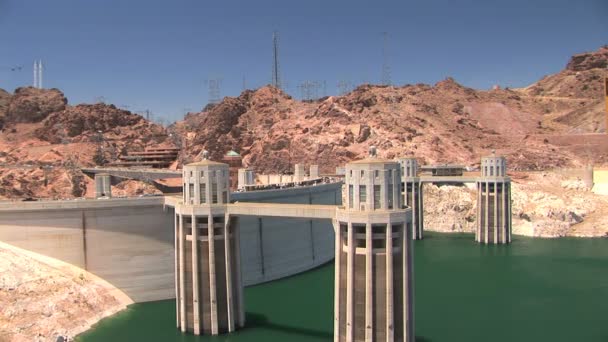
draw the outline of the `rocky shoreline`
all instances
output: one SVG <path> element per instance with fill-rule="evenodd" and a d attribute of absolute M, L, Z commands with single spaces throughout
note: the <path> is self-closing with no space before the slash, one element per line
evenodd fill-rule
<path fill-rule="evenodd" d="M 573 237 L 608 237 L 608 197 L 594 194 L 578 179 L 572 179 L 550 172 L 528 173 L 524 179 L 513 179 L 512 184 L 513 217 L 512 234 L 542 238 Z M 425 185 L 424 192 L 424 229 L 428 231 L 445 232 L 474 232 L 476 224 L 476 189 L 463 186 L 445 186 Z"/>
<path fill-rule="evenodd" d="M 71 341 L 77 335 L 87 330 L 94 324 L 103 318 L 122 310 L 132 303 L 131 299 L 105 281 L 83 270 L 60 261 L 14 247 L 0 242 L 0 341 L 26 342 L 39 341 Z"/>

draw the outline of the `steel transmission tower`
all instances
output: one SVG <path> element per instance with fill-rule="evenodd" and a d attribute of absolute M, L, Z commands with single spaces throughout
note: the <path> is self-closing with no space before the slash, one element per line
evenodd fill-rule
<path fill-rule="evenodd" d="M 220 78 L 216 78 L 214 79 L 209 79 L 205 80 L 205 83 L 208 87 L 208 103 L 212 104 L 216 104 L 220 102 L 221 100 L 221 92 L 220 88 L 221 88 L 222 79 Z"/>
<path fill-rule="evenodd" d="M 383 34 L 383 38 L 382 59 L 383 59 L 382 66 L 381 84 L 384 85 L 391 85 L 391 79 L 390 68 L 388 60 L 388 33 L 383 31 L 382 36 Z"/>
<path fill-rule="evenodd" d="M 352 82 L 345 80 L 340 80 L 337 82 L 338 94 L 338 95 L 342 96 L 345 95 L 351 91 L 353 87 L 352 86 Z"/>
<path fill-rule="evenodd" d="M 278 48 L 279 42 L 279 36 L 278 31 L 273 31 L 273 53 L 272 76 L 272 80 L 271 85 L 279 89 L 282 89 L 282 84 L 280 75 L 279 54 Z"/>

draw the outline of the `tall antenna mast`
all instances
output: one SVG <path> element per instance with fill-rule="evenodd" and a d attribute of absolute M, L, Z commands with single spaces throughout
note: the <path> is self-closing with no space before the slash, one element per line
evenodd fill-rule
<path fill-rule="evenodd" d="M 391 81 L 390 68 L 388 60 L 388 32 L 384 32 L 382 33 L 383 37 L 383 41 L 382 56 L 383 60 L 382 67 L 382 71 L 381 84 L 386 86 L 391 85 Z"/>
<path fill-rule="evenodd" d="M 42 60 L 39 60 L 39 65 L 38 69 L 39 73 L 38 78 L 38 88 L 41 89 L 43 88 L 43 65 Z"/>
<path fill-rule="evenodd" d="M 38 61 L 36 60 L 34 61 L 33 70 L 33 86 L 34 88 L 38 88 Z"/>
<path fill-rule="evenodd" d="M 272 80 L 271 84 L 278 89 L 282 89 L 282 86 L 280 76 L 280 69 L 278 52 L 279 36 L 278 31 L 273 31 L 273 53 L 272 76 Z"/>

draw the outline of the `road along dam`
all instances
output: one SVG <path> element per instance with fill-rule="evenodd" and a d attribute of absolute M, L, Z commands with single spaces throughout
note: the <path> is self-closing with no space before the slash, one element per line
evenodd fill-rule
<path fill-rule="evenodd" d="M 22 202 L 0 202 L 0 241 L 37 253 L 63 261 L 84 269 L 102 278 L 122 291 L 135 302 L 151 301 L 175 298 L 174 249 L 175 197 L 144 197 L 89 200 Z M 315 267 L 332 260 L 334 253 L 334 231 L 331 222 L 327 220 L 255 217 L 243 216 L 240 220 L 241 258 L 243 285 L 248 286 L 289 276 Z M 236 193 L 231 194 L 232 201 L 246 202 L 341 205 L 341 182 L 304 187 Z"/>

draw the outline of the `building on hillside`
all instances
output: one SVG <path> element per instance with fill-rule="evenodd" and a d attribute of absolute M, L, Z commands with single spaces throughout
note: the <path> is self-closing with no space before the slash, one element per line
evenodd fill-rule
<path fill-rule="evenodd" d="M 170 148 L 150 147 L 142 151 L 129 151 L 127 154 L 119 156 L 117 161 L 110 163 L 109 166 L 119 167 L 142 168 L 167 168 L 176 161 L 180 151 L 178 148 Z"/>

